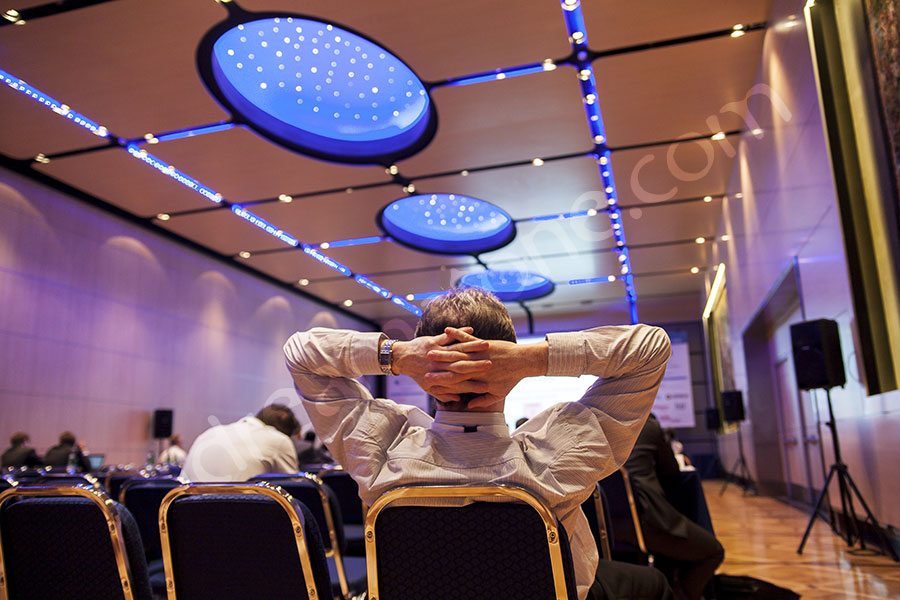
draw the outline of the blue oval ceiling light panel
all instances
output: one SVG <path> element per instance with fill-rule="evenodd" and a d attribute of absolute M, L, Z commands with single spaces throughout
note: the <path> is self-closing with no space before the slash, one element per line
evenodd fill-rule
<path fill-rule="evenodd" d="M 500 208 L 488 202 L 459 194 L 440 193 L 409 196 L 396 200 L 382 209 L 377 218 L 378 224 L 384 232 L 396 241 L 419 250 L 440 254 L 477 254 L 497 249 L 509 243 L 516 235 L 515 223 L 510 215 Z"/>
<path fill-rule="evenodd" d="M 504 302 L 511 302 L 536 299 L 550 294 L 555 289 L 552 281 L 542 275 L 531 272 L 514 270 L 488 270 L 481 272 L 471 273 L 464 276 L 457 282 L 457 287 L 475 287 L 484 289 L 491 292 Z"/>
<path fill-rule="evenodd" d="M 209 91 L 235 118 L 278 144 L 308 155 L 344 163 L 388 164 L 418 152 L 434 138 L 437 122 L 436 111 L 427 89 L 415 73 L 401 60 L 381 45 L 345 27 L 298 15 L 247 12 L 229 3 L 230 17 L 205 35 L 197 51 L 197 67 Z"/>

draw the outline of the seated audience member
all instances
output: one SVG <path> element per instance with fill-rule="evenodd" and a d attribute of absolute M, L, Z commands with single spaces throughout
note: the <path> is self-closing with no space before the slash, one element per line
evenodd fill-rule
<path fill-rule="evenodd" d="M 74 462 L 75 469 L 80 472 L 90 472 L 90 465 L 87 459 L 84 455 L 81 445 L 76 443 L 76 438 L 74 434 L 68 430 L 60 434 L 59 444 L 49 449 L 44 456 L 43 463 L 48 466 L 57 467 L 65 467 L 69 465 L 70 455 Z"/>
<path fill-rule="evenodd" d="M 646 547 L 657 559 L 657 565 L 666 570 L 678 597 L 694 600 L 700 598 L 705 587 L 724 558 L 724 549 L 712 533 L 691 521 L 677 510 L 667 499 L 665 489 L 670 482 L 677 481 L 680 474 L 678 463 L 656 417 L 651 414 L 644 426 L 625 465 L 631 480 L 639 510 L 641 527 Z"/>
<path fill-rule="evenodd" d="M 24 432 L 16 432 L 11 436 L 10 441 L 11 447 L 3 452 L 0 462 L 2 462 L 2 468 L 34 467 L 43 464 L 33 447 L 29 446 L 30 437 Z"/>
<path fill-rule="evenodd" d="M 528 417 L 520 417 L 515 423 L 515 429 L 517 429 L 523 425 L 528 421 Z"/>
<path fill-rule="evenodd" d="M 298 471 L 297 455 L 290 437 L 299 430 L 299 423 L 289 407 L 279 404 L 272 404 L 261 409 L 256 416 L 247 416 L 236 422 L 225 425 L 217 425 L 205 431 L 195 440 L 187 454 L 181 475 L 194 482 L 235 482 L 244 481 L 258 474 L 270 472 L 287 473 Z"/>
<path fill-rule="evenodd" d="M 174 434 L 168 438 L 168 447 L 159 455 L 159 462 L 162 464 L 175 464 L 179 466 L 183 466 L 187 453 L 181 446 L 181 439 L 179 434 Z"/>
<path fill-rule="evenodd" d="M 665 331 L 646 325 L 602 327 L 580 332 L 548 334 L 541 343 L 518 345 L 507 309 L 491 294 L 475 288 L 448 292 L 428 304 L 411 341 L 391 341 L 382 333 L 317 328 L 294 334 L 285 345 L 287 364 L 311 421 L 330 451 L 358 483 L 362 500 L 371 505 L 383 492 L 407 484 L 508 484 L 523 487 L 542 499 L 558 517 L 570 538 L 578 599 L 672 598 L 672 592 L 662 574 L 652 568 L 598 560 L 597 548 L 580 504 L 590 495 L 595 484 L 624 462 L 649 412 L 671 351 Z M 578 401 L 555 404 L 510 434 L 503 412 L 506 395 L 522 378 L 545 375 L 575 376 L 592 373 L 601 377 Z M 374 397 L 356 378 L 380 373 L 409 375 L 439 403 L 434 419 L 417 408 Z"/>
<path fill-rule="evenodd" d="M 314 430 L 308 430 L 302 437 L 298 434 L 294 439 L 294 443 L 299 465 L 308 465 L 332 463 L 335 462 L 333 457 L 323 445 L 319 442 Z"/>

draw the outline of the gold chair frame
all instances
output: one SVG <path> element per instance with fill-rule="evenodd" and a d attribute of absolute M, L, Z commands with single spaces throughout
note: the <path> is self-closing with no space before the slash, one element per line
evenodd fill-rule
<path fill-rule="evenodd" d="M 365 524 L 366 559 L 367 565 L 369 600 L 379 599 L 375 525 L 381 511 L 397 501 L 403 501 L 404 505 L 440 506 L 431 502 L 452 499 L 464 499 L 472 501 L 517 502 L 529 505 L 537 512 L 545 526 L 556 600 L 567 600 L 568 596 L 557 519 L 545 504 L 526 490 L 511 486 L 500 485 L 496 486 L 407 486 L 388 491 L 378 498 L 368 511 Z"/>
<path fill-rule="evenodd" d="M 592 491 L 591 498 L 594 504 L 600 543 L 600 549 L 601 559 L 611 560 L 611 550 L 609 540 L 609 534 L 606 526 L 605 513 L 605 509 L 603 503 L 600 484 L 597 483 Z"/>
<path fill-rule="evenodd" d="M 330 543 L 330 549 L 326 551 L 326 558 L 334 558 L 342 597 L 346 600 L 350 598 L 349 587 L 343 562 L 343 557 L 340 551 L 336 530 L 335 521 L 325 488 L 326 486 L 316 474 L 307 472 L 299 472 L 294 476 L 276 479 L 271 482 L 261 481 L 269 484 L 289 495 L 287 491 L 282 489 L 277 482 L 286 480 L 291 481 L 299 481 L 306 480 L 311 482 L 315 485 L 321 501 Z"/>
<path fill-rule="evenodd" d="M 627 470 L 623 466 L 618 470 L 622 476 L 634 528 L 639 550 L 647 555 L 649 565 L 652 566 L 654 561 L 652 554 L 648 552 L 644 540 L 633 490 Z"/>
<path fill-rule="evenodd" d="M 303 523 L 300 516 L 301 512 L 292 497 L 280 488 L 263 482 L 252 484 L 185 484 L 173 489 L 164 497 L 159 510 L 159 523 L 168 600 L 177 600 L 171 549 L 168 530 L 168 511 L 174 501 L 184 496 L 222 494 L 261 495 L 275 500 L 290 519 L 303 575 L 307 586 L 306 592 L 309 600 L 317 600 L 318 596 L 311 563 L 304 534 Z"/>
<path fill-rule="evenodd" d="M 121 586 L 125 600 L 133 600 L 130 565 L 126 559 L 126 552 L 124 540 L 121 534 L 122 527 L 120 518 L 112 500 L 103 492 L 85 484 L 79 484 L 75 486 L 47 487 L 42 486 L 26 487 L 15 487 L 0 493 L 0 511 L 5 502 L 15 497 L 58 497 L 72 496 L 84 498 L 92 501 L 102 513 L 107 523 L 107 528 L 114 553 Z M 2 546 L 2 534 L 0 534 L 0 600 L 9 600 L 9 592 Z"/>
<path fill-rule="evenodd" d="M 323 475 L 334 472 L 345 473 L 347 472 L 340 466 L 324 469 L 316 475 L 321 479 Z M 369 509 L 369 506 L 360 498 L 363 520 L 364 522 Z M 324 485 L 329 485 L 323 481 Z"/>

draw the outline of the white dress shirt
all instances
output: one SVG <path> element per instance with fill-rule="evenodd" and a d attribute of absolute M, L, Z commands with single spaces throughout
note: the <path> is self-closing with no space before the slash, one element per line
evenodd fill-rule
<path fill-rule="evenodd" d="M 241 482 L 261 473 L 296 473 L 298 469 L 297 455 L 290 437 L 252 416 L 247 416 L 234 423 L 215 426 L 203 432 L 192 444 L 185 460 L 182 475 L 193 482 Z"/>
<path fill-rule="evenodd" d="M 385 491 L 407 484 L 508 484 L 523 487 L 543 500 L 562 523 L 570 539 L 579 598 L 584 600 L 594 580 L 599 557 L 592 534 L 580 507 L 599 481 L 624 463 L 650 411 L 670 353 L 669 339 L 662 329 L 645 325 L 601 327 L 579 332 L 548 334 L 548 375 L 566 376 L 595 375 L 600 377 L 577 402 L 562 402 L 536 415 L 510 435 L 502 413 L 456 412 L 438 411 L 434 420 L 418 408 L 376 398 L 354 378 L 379 373 L 378 347 L 385 334 L 318 328 L 294 334 L 285 345 L 286 362 L 314 427 L 330 451 L 359 484 L 361 498 L 370 505 Z"/>

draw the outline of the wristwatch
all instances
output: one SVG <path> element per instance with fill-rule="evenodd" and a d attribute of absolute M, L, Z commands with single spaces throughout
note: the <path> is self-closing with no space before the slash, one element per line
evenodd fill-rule
<path fill-rule="evenodd" d="M 382 341 L 380 346 L 378 360 L 379 358 L 379 367 L 384 375 L 395 375 L 392 370 L 391 363 L 392 354 L 391 353 L 393 344 L 398 340 L 395 339 L 387 339 Z"/>

